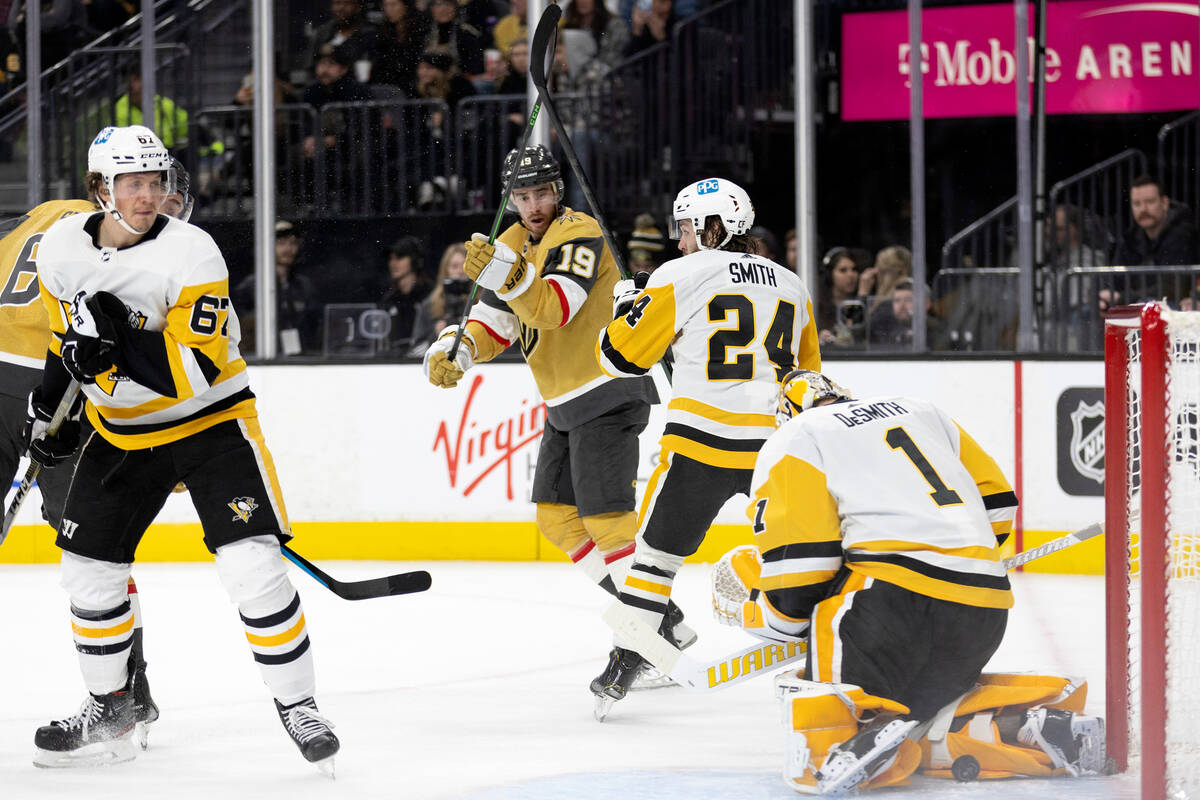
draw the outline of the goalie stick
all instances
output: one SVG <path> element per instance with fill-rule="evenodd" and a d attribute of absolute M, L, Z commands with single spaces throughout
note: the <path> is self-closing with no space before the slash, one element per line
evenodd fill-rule
<path fill-rule="evenodd" d="M 722 689 L 805 658 L 808 644 L 804 641 L 763 641 L 710 661 L 701 661 L 684 654 L 663 637 L 631 608 L 618 601 L 613 602 L 603 615 L 603 620 L 634 650 L 678 684 L 700 692 Z M 1015 555 L 1004 562 L 1006 569 L 1011 569 L 1095 537 L 1103 532 L 1102 524 L 1097 523 L 1058 538 L 1036 548 Z"/>
<path fill-rule="evenodd" d="M 545 65 L 551 39 L 556 32 L 561 10 L 556 4 L 550 4 L 544 10 L 536 28 L 529 52 L 530 75 L 540 74 L 544 83 Z M 506 183 L 499 207 L 494 217 L 488 239 L 488 245 L 493 244 L 498 236 L 499 228 L 510 199 L 518 170 L 515 166 Z M 466 302 L 460 323 L 447 356 L 448 360 L 453 362 L 461 343 L 468 322 L 470 311 L 478 291 L 478 283 L 473 283 Z M 522 154 L 528 142 L 530 133 L 534 129 L 542 104 L 540 89 L 538 99 L 534 104 L 530 112 L 527 124 L 523 131 L 518 153 Z"/>
<path fill-rule="evenodd" d="M 358 600 L 427 591 L 431 585 L 431 576 L 427 571 L 421 570 L 402 573 L 366 580 L 345 582 L 336 580 L 286 545 L 280 545 L 283 555 L 311 577 L 336 595 L 347 600 Z"/>
<path fill-rule="evenodd" d="M 32 460 L 5 515 L 0 533 L 0 545 L 5 541 L 18 513 L 42 468 L 41 464 Z M 46 436 L 55 436 L 68 415 L 80 392 L 80 384 L 76 380 L 71 380 L 46 429 Z"/>

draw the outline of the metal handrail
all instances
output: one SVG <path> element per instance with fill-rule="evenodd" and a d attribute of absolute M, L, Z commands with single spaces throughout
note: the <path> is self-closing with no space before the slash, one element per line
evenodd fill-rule
<path fill-rule="evenodd" d="M 1127 160 L 1135 161 L 1140 158 L 1144 166 L 1145 156 L 1138 148 L 1129 148 L 1117 154 L 1053 184 L 1048 195 L 1052 197 L 1065 191 L 1072 186 L 1091 176 L 1096 175 L 1111 167 L 1116 166 Z"/>
<path fill-rule="evenodd" d="M 942 248 L 942 258 L 943 272 L 950 262 L 952 251 L 964 241 L 973 236 L 979 231 L 1007 213 L 1011 213 L 1016 207 L 1017 198 L 1015 196 L 1007 200 L 949 238 Z"/>

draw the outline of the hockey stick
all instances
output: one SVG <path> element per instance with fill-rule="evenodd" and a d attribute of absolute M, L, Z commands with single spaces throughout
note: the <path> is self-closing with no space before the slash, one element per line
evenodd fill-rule
<path fill-rule="evenodd" d="M 691 658 L 675 647 L 648 624 L 630 607 L 614 600 L 602 618 L 620 637 L 658 669 L 682 686 L 701 691 L 723 689 L 804 658 L 808 650 L 805 641 L 776 642 L 763 641 L 711 661 L 704 662 Z M 1092 538 L 1104 532 L 1102 526 L 1098 523 L 1064 536 L 1036 548 L 1015 555 L 1004 562 L 1006 569 L 1011 569 Z"/>
<path fill-rule="evenodd" d="M 622 256 L 616 246 L 610 230 L 568 134 L 557 112 L 547 85 L 547 79 L 543 61 L 530 61 L 530 76 L 538 92 L 540 101 L 552 123 L 564 152 L 594 217 L 601 229 L 603 239 L 613 257 L 620 275 L 624 279 L 630 278 L 630 274 Z M 548 5 L 539 24 L 539 34 L 547 17 L 553 13 L 555 25 L 551 33 L 557 34 L 557 18 L 562 14 L 557 5 Z"/>
<path fill-rule="evenodd" d="M 24 501 L 42 468 L 40 463 L 32 460 L 5 515 L 0 533 L 0 545 L 4 542 Z M 76 380 L 71 380 L 46 429 L 46 436 L 54 437 L 69 414 L 80 392 L 80 384 Z"/>
<path fill-rule="evenodd" d="M 545 9 L 538 23 L 530 48 L 530 72 L 545 75 L 545 62 L 550 41 L 556 32 L 561 10 L 556 4 L 550 4 Z M 512 172 L 506 182 L 500 205 L 494 217 L 488 239 L 488 245 L 493 244 L 498 236 L 499 228 L 510 199 L 518 169 L 516 163 Z M 478 283 L 473 283 L 466 302 L 460 323 L 447 356 L 448 362 L 454 360 L 466 329 L 471 308 L 479 288 Z M 527 124 L 523 131 L 518 154 L 518 161 L 528 142 L 530 134 L 535 126 L 542 104 L 540 96 L 531 109 Z"/>
<path fill-rule="evenodd" d="M 348 600 L 357 600 L 420 592 L 427 590 L 431 585 L 431 576 L 427 571 L 419 570 L 359 581 L 342 582 L 333 578 L 286 545 L 281 545 L 282 554 L 322 585 L 341 598 Z"/>

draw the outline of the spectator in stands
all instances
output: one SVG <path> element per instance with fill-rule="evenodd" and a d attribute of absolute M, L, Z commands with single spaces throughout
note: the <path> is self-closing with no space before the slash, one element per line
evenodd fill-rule
<path fill-rule="evenodd" d="M 172 151 L 187 147 L 188 142 L 188 112 L 177 104 L 171 98 L 156 94 L 155 99 L 156 106 L 152 128 L 166 147 Z M 114 104 L 114 125 L 121 127 L 148 124 L 143 121 L 142 98 L 143 86 L 140 63 L 135 62 L 126 70 L 127 92 L 119 97 Z"/>
<path fill-rule="evenodd" d="M 823 257 L 821 265 L 821 287 L 816 313 L 820 344 L 847 347 L 861 343 L 864 329 L 865 308 L 858 296 L 860 266 L 850 249 L 843 247 L 834 247 Z"/>
<path fill-rule="evenodd" d="M 1130 199 L 1134 223 L 1124 234 L 1118 246 L 1115 260 L 1119 266 L 1145 266 L 1190 265 L 1200 263 L 1200 241 L 1191 211 L 1184 205 L 1171 202 L 1159 181 L 1147 175 L 1141 175 L 1133 181 L 1130 191 Z"/>
<path fill-rule="evenodd" d="M 483 44 L 485 48 L 494 46 L 492 32 L 503 12 L 509 10 L 509 2 L 505 0 L 457 0 L 459 20 L 479 31 L 483 37 Z"/>
<path fill-rule="evenodd" d="M 460 243 L 453 243 L 446 248 L 441 258 L 433 291 L 421 302 L 414 330 L 414 345 L 409 355 L 422 355 L 428 346 L 446 326 L 460 324 L 472 284 L 465 271 L 466 247 Z"/>
<path fill-rule="evenodd" d="M 597 47 L 595 40 L 587 30 L 569 29 L 560 32 L 549 79 L 552 92 L 557 95 L 576 95 L 569 100 L 564 96 L 556 105 L 564 127 L 568 131 L 579 162 L 585 174 L 593 174 L 592 157 L 602 132 L 610 121 L 600 114 L 598 106 L 589 95 L 595 91 L 609 70 L 608 66 L 596 57 Z M 572 174 L 566 183 L 565 203 L 575 209 L 587 209 L 587 202 L 579 181 Z"/>
<path fill-rule="evenodd" d="M 427 51 L 422 55 L 417 72 L 417 91 L 420 98 L 442 100 L 448 108 L 448 113 L 426 107 L 422 109 L 426 114 L 424 121 L 431 141 L 446 143 L 450 141 L 454 132 L 453 118 L 459 100 L 477 93 L 474 85 L 456 69 L 452 57 L 443 51 Z M 416 168 L 422 180 L 418 192 L 417 205 L 426 207 L 439 203 L 445 196 L 456 191 L 456 181 L 450 173 L 450 166 L 440 154 L 448 152 L 449 148 L 438 148 L 434 154 L 415 154 L 419 162 Z"/>
<path fill-rule="evenodd" d="M 388 349 L 394 352 L 407 353 L 414 344 L 415 327 L 421 302 L 429 295 L 431 288 L 423 269 L 423 247 L 417 237 L 405 236 L 392 244 L 387 250 L 388 286 L 380 301 L 380 307 L 388 313 L 392 323 L 389 336 Z"/>
<path fill-rule="evenodd" d="M 686 18 L 698 12 L 703 6 L 707 4 L 708 0 L 676 0 L 675 7 L 675 12 L 680 19 Z M 617 0 L 618 16 L 627 24 L 631 24 L 634 10 L 638 4 L 639 0 Z M 646 0 L 640 0 L 644 5 L 648 7 Z"/>
<path fill-rule="evenodd" d="M 658 44 L 669 41 L 670 34 L 678 18 L 674 6 L 673 0 L 639 0 L 632 10 L 631 25 L 631 38 L 625 50 L 625 57 L 632 56 Z"/>
<path fill-rule="evenodd" d="M 527 39 L 520 37 L 511 42 L 506 58 L 507 67 L 504 75 L 495 88 L 495 94 L 524 94 L 527 88 L 529 65 L 529 44 Z M 525 124 L 524 114 L 516 114 L 509 117 L 520 127 Z"/>
<path fill-rule="evenodd" d="M 869 308 L 869 312 L 878 307 L 885 299 L 889 299 L 898 281 L 903 278 L 912 276 L 911 252 L 903 246 L 894 245 L 883 249 L 877 253 L 873 266 L 862 271 L 860 275 L 858 294 L 860 298 L 874 298 Z"/>
<path fill-rule="evenodd" d="M 912 348 L 915 304 L 914 282 L 910 277 L 900 279 L 894 286 L 889 300 L 872 314 L 869 341 L 871 350 L 904 350 Z M 931 312 L 932 305 L 929 291 L 926 287 L 925 297 L 926 317 L 926 348 L 932 350 L 946 349 L 943 339 L 944 323 Z"/>
<path fill-rule="evenodd" d="M 755 225 L 748 231 L 748 235 L 752 237 L 755 241 L 758 249 L 757 254 L 770 259 L 773 261 L 778 261 L 779 248 L 777 239 L 771 231 L 764 226 L 760 225 Z"/>
<path fill-rule="evenodd" d="M 518 39 L 528 40 L 527 15 L 527 0 L 513 0 L 510 13 L 497 21 L 492 31 L 494 45 L 506 59 L 509 57 L 511 49 Z"/>
<path fill-rule="evenodd" d="M 345 103 L 371 100 L 369 89 L 350 74 L 353 52 L 326 42 L 318 52 L 315 66 L 316 80 L 304 89 L 302 100 L 319 111 L 328 103 Z M 321 113 L 321 127 L 324 140 L 324 147 L 328 150 L 334 148 L 346 129 L 346 119 L 340 112 Z M 315 157 L 316 145 L 314 137 L 310 135 L 304 139 L 304 154 L 307 159 Z"/>
<path fill-rule="evenodd" d="M 220 168 L 213 171 L 214 180 L 227 191 L 249 195 L 253 185 L 253 120 L 251 112 L 232 119 L 233 151 Z M 275 140 L 279 169 L 285 169 L 288 158 L 288 145 L 296 142 L 289 127 L 288 112 L 276 110 L 275 119 Z M 277 71 L 274 82 L 273 107 L 300 103 L 300 93 Z M 232 104 L 252 110 L 254 99 L 254 73 L 246 73 L 232 100 Z M 201 186 L 197 194 L 208 195 L 207 187 Z M 281 59 L 276 58 L 277 69 L 282 69 Z"/>
<path fill-rule="evenodd" d="M 377 50 L 371 77 L 372 82 L 398 86 L 409 96 L 415 96 L 417 67 L 432 24 L 429 14 L 417 10 L 409 0 L 383 0 L 384 25 L 380 28 L 377 43 Z"/>
<path fill-rule="evenodd" d="M 299 233 L 290 221 L 278 221 L 275 228 L 276 320 L 278 354 L 282 356 L 293 356 L 316 351 L 319 347 L 320 316 L 322 307 L 318 294 L 309 278 L 294 271 L 302 244 Z M 250 275 L 238 284 L 233 293 L 233 301 L 242 325 L 243 352 L 255 349 L 256 280 L 254 275 Z"/>
<path fill-rule="evenodd" d="M 790 228 L 785 234 L 785 243 L 784 247 L 785 257 L 784 263 L 791 271 L 796 272 L 798 268 L 798 238 L 795 228 Z"/>
<path fill-rule="evenodd" d="M 93 29 L 89 23 L 85 4 L 79 0 L 54 0 L 50 2 L 42 0 L 40 20 L 41 32 L 41 66 L 45 69 L 68 57 L 74 51 L 101 33 Z M 25 2 L 14 2 L 9 10 L 7 21 L 8 30 L 12 30 L 23 48 L 25 38 Z"/>
<path fill-rule="evenodd" d="M 1095 246 L 1092 237 L 1085 237 L 1083 233 L 1084 229 L 1083 214 L 1078 206 L 1067 204 L 1055 206 L 1054 221 L 1049 231 L 1050 245 L 1049 249 L 1051 265 L 1057 268 L 1104 266 L 1108 261 L 1103 249 Z"/>
<path fill-rule="evenodd" d="M 567 29 L 576 29 L 588 31 L 595 41 L 597 48 L 597 57 L 610 68 L 614 66 L 623 58 L 630 39 L 629 27 L 619 16 L 611 14 L 604 4 L 602 0 L 573 0 L 564 13 L 562 28 Z"/>
<path fill-rule="evenodd" d="M 633 273 L 642 272 L 651 273 L 663 263 L 665 248 L 665 239 L 662 232 L 655 226 L 654 216 L 643 212 L 636 217 L 633 230 L 627 245 L 629 256 L 629 270 Z"/>
<path fill-rule="evenodd" d="M 369 80 L 371 64 L 375 57 L 377 41 L 377 30 L 364 16 L 360 0 L 330 0 L 331 19 L 314 30 L 310 45 L 310 55 L 308 67 L 315 72 L 317 63 L 326 45 L 340 47 L 348 65 L 365 62 L 361 73 L 356 72 L 356 77 L 361 81 Z"/>
<path fill-rule="evenodd" d="M 425 51 L 438 51 L 448 54 L 461 72 L 469 79 L 480 77 L 485 73 L 484 53 L 487 44 L 485 34 L 477 28 L 458 19 L 458 8 L 454 0 L 433 0 L 430 11 L 433 23 L 431 31 L 425 42 Z"/>

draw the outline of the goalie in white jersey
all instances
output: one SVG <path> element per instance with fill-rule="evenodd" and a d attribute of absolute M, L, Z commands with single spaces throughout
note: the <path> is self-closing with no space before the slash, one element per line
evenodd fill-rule
<path fill-rule="evenodd" d="M 782 425 L 762 448 L 754 472 L 749 515 L 758 544 L 731 550 L 714 569 L 714 606 L 718 619 L 768 639 L 808 641 L 807 665 L 802 672 L 789 671 L 777 677 L 788 740 L 785 778 L 798 792 L 828 794 L 900 783 L 917 769 L 965 778 L 1095 771 L 1103 765 L 1102 722 L 1081 715 L 1087 684 L 1057 675 L 980 675 L 1003 638 L 1012 596 L 999 546 L 1010 531 L 1018 500 L 994 460 L 949 416 L 929 402 L 914 397 L 888 396 L 859 400 L 818 372 L 798 370 L 784 379 L 778 409 Z"/>
<path fill-rule="evenodd" d="M 83 444 L 55 541 L 62 550 L 62 584 L 70 596 L 75 646 L 89 695 L 77 714 L 37 729 L 35 764 L 67 766 L 132 759 L 133 695 L 126 655 L 132 640 L 133 618 L 125 587 L 139 540 L 179 481 L 186 483 L 223 583 L 239 610 L 250 646 L 286 730 L 308 761 L 325 761 L 337 753 L 338 741 L 315 707 L 312 653 L 300 601 L 284 570 L 279 543 L 291 537 L 273 462 L 262 436 L 244 362 L 238 351 L 239 326 L 229 300 L 227 267 L 218 248 L 205 231 L 159 213 L 174 187 L 167 150 L 148 127 L 103 128 L 89 148 L 87 184 L 103 211 L 64 217 L 44 233 L 36 262 L 52 336 L 41 383 L 30 399 L 32 440 L 46 439 L 47 421 L 73 378 L 83 384 L 86 414 L 96 432 Z"/>
<path fill-rule="evenodd" d="M 648 484 L 639 515 L 634 557 L 619 597 L 655 628 L 663 621 L 675 575 L 686 557 L 696 552 L 721 506 L 736 493 L 748 493 L 756 454 L 774 428 L 773 410 L 780 379 L 794 368 L 820 369 L 818 338 L 809 294 L 798 276 L 783 266 L 758 255 L 747 234 L 755 218 L 747 192 L 728 180 L 710 177 L 683 188 L 674 201 L 672 233 L 684 255 L 657 268 L 640 293 L 629 280 L 615 290 L 615 320 L 600 334 L 596 356 L 607 375 L 630 377 L 643 375 L 670 350 L 674 357 L 671 399 L 661 442 L 661 459 Z M 612 661 L 591 687 L 602 702 L 621 699 L 644 660 L 619 642 Z"/>

